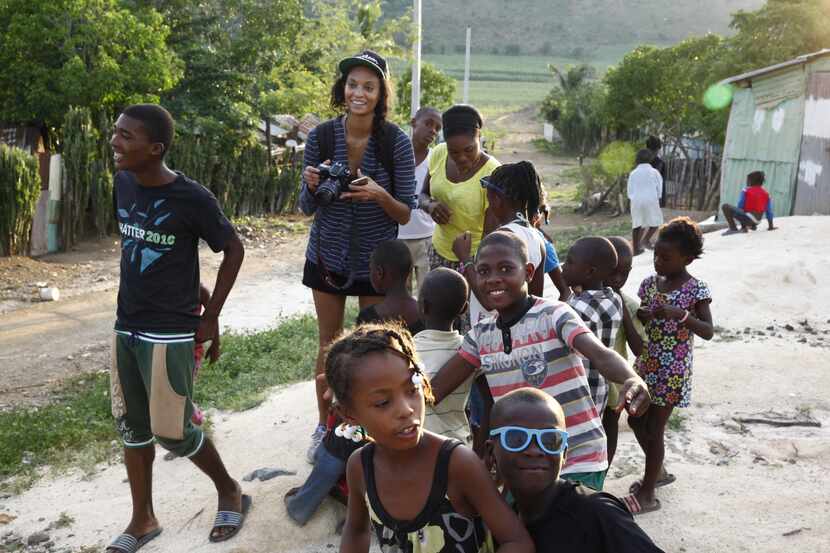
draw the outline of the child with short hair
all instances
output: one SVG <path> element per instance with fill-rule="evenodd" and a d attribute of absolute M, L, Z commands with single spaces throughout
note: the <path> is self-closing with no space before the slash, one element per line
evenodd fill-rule
<path fill-rule="evenodd" d="M 596 489 L 602 489 L 607 464 L 606 445 L 600 415 L 591 397 L 586 374 L 579 354 L 587 358 L 604 377 L 623 384 L 625 406 L 633 416 L 638 416 L 647 408 L 649 399 L 645 384 L 617 353 L 603 346 L 568 304 L 529 296 L 527 287 L 533 276 L 533 266 L 528 263 L 526 244 L 512 232 L 498 231 L 485 237 L 477 254 L 475 267 L 480 291 L 498 312 L 498 317 L 482 320 L 468 333 L 460 350 L 439 372 L 433 382 L 437 399 L 442 400 L 477 370 L 485 375 L 493 398 L 497 399 L 515 388 L 530 386 L 538 388 L 565 404 L 568 426 L 572 433 L 570 455 L 563 472 L 566 477 L 587 483 Z M 481 425 L 486 429 L 489 424 L 485 418 Z"/>
<path fill-rule="evenodd" d="M 630 242 L 622 236 L 613 236 L 608 238 L 617 253 L 617 265 L 614 271 L 604 282 L 619 295 L 622 301 L 622 323 L 619 327 L 614 342 L 614 348 L 623 358 L 628 359 L 628 348 L 630 348 L 635 358 L 641 353 L 644 344 L 647 340 L 642 322 L 635 316 L 640 305 L 637 299 L 625 292 L 622 288 L 627 281 L 632 267 L 633 257 L 633 249 Z M 618 422 L 620 413 L 617 409 L 619 401 L 619 390 L 618 385 L 608 382 L 608 402 L 603 414 L 603 427 L 607 437 L 609 466 L 613 461 L 618 441 Z"/>
<path fill-rule="evenodd" d="M 622 323 L 622 299 L 609 287 L 604 285 L 604 281 L 612 274 L 617 264 L 617 254 L 612 244 L 604 237 L 595 236 L 578 239 L 569 250 L 563 269 L 563 275 L 568 285 L 575 291 L 568 299 L 567 303 L 577 312 L 588 327 L 606 348 L 614 349 L 617 332 Z M 608 396 L 608 385 L 602 375 L 586 359 L 583 363 L 586 370 L 592 398 L 600 414 L 606 409 Z"/>
<path fill-rule="evenodd" d="M 629 175 L 627 185 L 627 195 L 630 201 L 630 208 L 632 223 L 632 240 L 635 256 L 640 254 L 644 251 L 640 242 L 642 238 L 645 247 L 651 248 L 650 241 L 652 236 L 663 222 L 663 218 L 660 203 L 663 192 L 663 179 L 661 175 L 651 164 L 653 153 L 647 149 L 640 149 L 636 156 L 636 167 Z"/>
<path fill-rule="evenodd" d="M 402 240 L 410 250 L 413 260 L 412 278 L 407 281 L 409 291 L 416 294 L 429 271 L 429 249 L 434 231 L 435 223 L 430 215 L 421 208 L 412 209 L 409 222 L 398 229 L 398 239 Z M 416 197 L 420 195 L 429 170 L 429 161 L 430 147 L 435 141 L 442 128 L 442 120 L 440 111 L 433 107 L 421 106 L 410 121 L 412 128 L 412 142 L 415 160 Z M 413 280 L 416 284 L 412 287 Z"/>
<path fill-rule="evenodd" d="M 721 208 L 729 228 L 724 234 L 731 234 L 739 232 L 745 233 L 750 230 L 756 230 L 758 224 L 765 215 L 768 222 L 768 230 L 774 230 L 772 200 L 763 186 L 765 181 L 765 174 L 761 171 L 755 171 L 747 174 L 747 186 L 741 190 L 737 206 L 724 203 Z M 735 223 L 736 218 L 741 225 L 740 232 Z"/>
<path fill-rule="evenodd" d="M 554 398 L 534 388 L 521 388 L 505 395 L 496 402 L 491 414 L 491 437 L 488 443 L 488 458 L 514 499 L 519 514 L 536 546 L 536 553 L 600 553 L 617 552 L 660 553 L 661 551 L 637 524 L 623 502 L 612 495 L 600 492 L 593 493 L 580 484 L 559 478 L 564 459 L 570 454 L 566 417 L 562 407 Z"/>
<path fill-rule="evenodd" d="M 418 308 L 418 302 L 410 295 L 407 286 L 412 270 L 412 256 L 410 250 L 402 240 L 397 239 L 381 242 L 374 250 L 370 258 L 370 281 L 375 290 L 385 296 L 380 303 L 367 306 L 358 313 L 357 324 L 370 323 L 398 320 L 403 322 L 412 335 L 424 329 Z"/>
<path fill-rule="evenodd" d="M 652 406 L 645 417 L 639 420 L 631 419 L 629 423 L 645 454 L 646 460 L 645 472 L 641 483 L 634 492 L 624 498 L 632 514 L 638 514 L 658 510 L 662 506 L 655 496 L 656 483 L 661 474 L 665 452 L 664 443 L 665 428 L 674 407 L 687 407 L 690 403 L 693 354 L 693 338 L 695 334 L 706 340 L 711 340 L 714 331 L 710 306 L 712 299 L 708 286 L 688 273 L 687 266 L 703 254 L 703 236 L 697 224 L 687 217 L 677 217 L 660 229 L 654 252 L 654 266 L 656 274 L 648 277 L 641 283 L 638 294 L 642 304 L 636 315 L 644 324 L 649 343 L 635 362 L 635 368 L 648 384 L 652 397 Z"/>
<path fill-rule="evenodd" d="M 425 402 L 432 400 L 429 382 L 416 360 L 413 345 L 408 333 L 395 324 L 382 325 L 364 325 L 334 342 L 326 358 L 326 378 L 338 410 L 348 423 L 362 426 L 373 440 L 350 457 L 347 468 L 349 491 L 348 509 L 341 542 L 341 552 L 369 553 L 370 533 L 373 529 L 383 553 L 407 551 L 427 553 L 477 553 L 491 545 L 484 523 L 498 545 L 501 553 L 533 553 L 530 537 L 500 495 L 480 459 L 468 448 L 456 440 L 437 435 L 423 429 Z"/>
<path fill-rule="evenodd" d="M 453 328 L 453 322 L 467 309 L 469 290 L 467 282 L 461 274 L 456 271 L 443 267 L 439 267 L 429 272 L 423 281 L 419 293 L 419 307 L 426 329 L 412 337 L 416 352 L 421 361 L 425 373 L 429 379 L 456 353 L 463 341 L 463 336 Z M 443 402 L 440 409 L 436 409 L 431 405 L 426 405 L 425 427 L 432 432 L 457 439 L 465 443 L 469 443 L 470 431 L 465 409 L 473 381 L 472 375 Z"/>

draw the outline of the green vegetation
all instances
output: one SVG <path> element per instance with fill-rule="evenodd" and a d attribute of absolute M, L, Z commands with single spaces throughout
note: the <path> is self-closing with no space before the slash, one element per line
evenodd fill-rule
<path fill-rule="evenodd" d="M 452 105 L 456 91 L 456 81 L 431 64 L 424 62 L 421 66 L 421 91 L 420 106 L 432 106 L 442 112 Z M 409 121 L 411 113 L 412 79 L 412 71 L 410 67 L 403 72 L 396 89 L 397 96 L 396 111 L 400 121 Z"/>
<path fill-rule="evenodd" d="M 35 157 L 22 150 L 0 144 L 0 255 L 25 254 L 28 250 L 32 223 L 38 198 L 40 193 L 41 181 L 38 171 L 38 163 Z"/>
<path fill-rule="evenodd" d="M 608 70 L 599 82 L 590 78 L 591 68 L 585 65 L 553 70 L 560 78 L 543 104 L 543 116 L 556 126 L 568 151 L 583 153 L 597 152 L 608 138 L 638 139 L 645 134 L 659 135 L 685 153 L 682 137 L 696 136 L 714 144 L 723 144 L 728 115 L 727 109 L 730 91 L 722 87 L 710 88 L 722 80 L 747 70 L 785 61 L 796 56 L 830 46 L 830 27 L 818 23 L 830 17 L 830 5 L 820 0 L 770 0 L 756 11 L 739 11 L 732 15 L 730 26 L 736 33 L 729 38 L 711 34 L 688 38 L 670 47 L 639 46 L 624 56 L 620 63 Z"/>
<path fill-rule="evenodd" d="M 635 4 L 613 0 L 511 0 L 458 0 L 451 2 L 423 0 L 424 50 L 427 54 L 463 54 L 466 25 L 472 26 L 472 50 L 477 54 L 538 55 L 588 61 L 608 51 L 617 51 L 611 59 L 617 59 L 636 44 L 647 43 L 666 45 L 682 40 L 691 34 L 701 34 L 709 32 L 727 33 L 731 13 L 739 9 L 757 9 L 764 0 L 702 0 L 695 2 L 665 2 L 658 0 L 642 0 Z M 412 6 L 411 0 L 387 0 L 385 8 L 391 13 L 403 13 Z"/>
<path fill-rule="evenodd" d="M 0 413 L 0 479 L 16 477 L 14 481 L 7 480 L 1 487 L 25 487 L 39 475 L 38 468 L 48 464 L 58 468 L 81 465 L 91 470 L 98 463 L 112 459 L 120 450 L 110 411 L 109 388 L 109 373 L 103 372 L 70 380 L 54 393 L 54 400 L 46 406 L 14 409 Z M 288 318 L 273 329 L 251 334 L 229 334 L 222 337 L 222 356 L 217 363 L 203 366 L 197 380 L 194 400 L 203 409 L 240 410 L 250 408 L 262 402 L 272 387 L 308 379 L 313 376 L 317 347 L 317 325 L 313 315 L 301 315 Z M 350 327 L 357 315 L 357 304 L 348 302 L 345 319 Z"/>
<path fill-rule="evenodd" d="M 685 430 L 686 416 L 682 414 L 679 410 L 674 410 L 670 416 L 668 421 L 667 426 L 669 430 L 677 432 Z"/>

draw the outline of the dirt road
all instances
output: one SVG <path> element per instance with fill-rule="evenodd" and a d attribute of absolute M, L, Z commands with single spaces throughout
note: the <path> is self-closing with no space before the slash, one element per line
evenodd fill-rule
<path fill-rule="evenodd" d="M 37 404 L 47 400 L 52 386 L 70 376 L 107 369 L 109 365 L 108 342 L 115 316 L 118 278 L 118 252 L 111 239 L 83 243 L 76 251 L 33 260 L 5 260 L 4 275 L 15 275 L 5 278 L 6 299 L 3 304 L 5 311 L 0 318 L 0 408 L 23 404 Z M 238 331 L 272 326 L 278 318 L 313 309 L 301 283 L 305 236 L 296 232 L 289 238 L 246 239 L 246 258 L 220 321 L 223 328 Z M 64 298 L 56 302 L 31 302 L 27 292 L 38 279 L 60 287 Z M 221 257 L 203 246 L 200 252 L 203 280 L 212 285 Z M 9 291 L 13 285 L 17 286 L 15 296 Z"/>

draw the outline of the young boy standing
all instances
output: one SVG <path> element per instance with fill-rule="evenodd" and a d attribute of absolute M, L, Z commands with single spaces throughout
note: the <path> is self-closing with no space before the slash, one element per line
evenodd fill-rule
<path fill-rule="evenodd" d="M 630 207 L 632 222 L 632 241 L 635 255 L 641 254 L 644 250 L 640 243 L 642 238 L 644 247 L 650 247 L 651 238 L 663 222 L 663 216 L 660 207 L 660 203 L 663 191 L 663 180 L 661 175 L 651 164 L 653 155 L 649 149 L 640 149 L 636 155 L 636 168 L 629 174 L 627 186 L 627 194 L 630 201 Z"/>
<path fill-rule="evenodd" d="M 439 372 L 432 383 L 436 401 L 440 401 L 478 370 L 485 375 L 494 401 L 516 388 L 531 386 L 540 389 L 565 405 L 566 423 L 571 436 L 569 455 L 563 473 L 568 478 L 585 483 L 596 490 L 602 489 L 607 465 L 606 442 L 601 423 L 601 415 L 591 398 L 586 374 L 580 356 L 586 357 L 601 374 L 612 381 L 623 384 L 624 405 L 632 416 L 639 416 L 648 408 L 649 396 L 645 383 L 619 355 L 602 344 L 568 305 L 528 296 L 528 284 L 533 278 L 533 265 L 528 263 L 526 244 L 512 232 L 496 231 L 482 239 L 475 263 L 479 291 L 499 314 L 478 322 L 466 336 L 461 349 Z M 490 428 L 486 415 L 481 424 L 483 429 Z"/>
<path fill-rule="evenodd" d="M 729 227 L 727 234 L 739 232 L 735 222 L 736 218 L 741 225 L 740 232 L 746 233 L 750 229 L 755 231 L 762 218 L 766 217 L 768 224 L 768 230 L 774 230 L 772 200 L 763 186 L 765 182 L 765 174 L 760 171 L 755 171 L 747 175 L 747 185 L 741 192 L 737 206 L 722 204 L 722 211 Z"/>
<path fill-rule="evenodd" d="M 463 336 L 453 329 L 454 320 L 465 312 L 468 306 L 469 287 L 466 280 L 456 271 L 444 267 L 440 267 L 428 273 L 422 284 L 419 295 L 419 306 L 426 329 L 415 335 L 413 339 L 416 352 L 423 366 L 424 373 L 431 379 L 446 362 L 456 354 L 463 341 Z M 468 444 L 471 433 L 465 410 L 474 377 L 470 376 L 442 402 L 440 409 L 427 404 L 424 426 L 430 431 L 460 440 Z"/>
<path fill-rule="evenodd" d="M 617 333 L 623 322 L 622 299 L 609 287 L 604 285 L 604 281 L 612 274 L 617 264 L 617 254 L 612 244 L 605 237 L 583 237 L 575 242 L 569 251 L 563 269 L 563 275 L 566 282 L 574 291 L 567 302 L 580 316 L 589 328 L 605 347 L 614 349 Z M 608 385 L 602 375 L 585 360 L 584 364 L 587 374 L 592 398 L 599 412 L 603 412 L 608 402 Z"/>
<path fill-rule="evenodd" d="M 535 545 L 537 553 L 608 553 L 615 552 L 638 553 L 659 553 L 663 552 L 636 523 L 624 503 L 608 493 L 593 493 L 582 485 L 559 478 L 563 462 L 570 454 L 571 433 L 566 430 L 566 416 L 561 405 L 553 398 L 535 389 L 523 388 L 508 393 L 496 402 L 491 414 L 491 437 L 487 445 L 489 461 L 515 498 L 517 510 Z"/>
<path fill-rule="evenodd" d="M 252 501 L 229 474 L 211 440 L 191 422 L 195 343 L 212 342 L 208 355 L 214 361 L 219 355 L 218 317 L 243 260 L 244 248 L 230 223 L 220 209 L 215 197 L 204 187 L 180 173 L 173 172 L 163 163 L 174 137 L 174 121 L 168 112 L 159 105 L 143 104 L 127 107 L 116 121 L 111 141 L 117 172 L 114 179 L 114 208 L 123 241 L 111 376 L 112 411 L 124 443 L 124 458 L 130 485 L 133 508 L 131 522 L 106 551 L 132 553 L 162 532 L 152 504 L 152 471 L 156 441 L 179 456 L 188 458 L 214 482 L 218 495 L 218 511 L 209 541 L 223 541 L 235 536 Z M 203 238 L 214 252 L 224 252 L 214 289 L 202 316 L 198 315 L 200 281 L 199 276 L 198 243 Z"/>
<path fill-rule="evenodd" d="M 435 224 L 431 216 L 421 209 L 414 209 L 411 213 L 410 220 L 406 225 L 399 226 L 398 237 L 409 247 L 413 260 L 413 275 L 415 286 L 411 286 L 412 279 L 408 281 L 410 292 L 417 294 L 429 269 L 428 251 L 430 246 Z M 437 109 L 430 107 L 421 107 L 411 121 L 412 129 L 412 141 L 415 158 L 416 196 L 420 196 L 429 168 L 429 146 L 434 143 L 442 128 L 441 114 Z"/>

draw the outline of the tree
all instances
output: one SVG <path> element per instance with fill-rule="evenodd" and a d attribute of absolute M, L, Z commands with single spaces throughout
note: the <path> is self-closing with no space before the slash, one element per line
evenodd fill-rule
<path fill-rule="evenodd" d="M 768 0 L 766 4 L 758 10 L 749 12 L 742 10 L 734 14 L 729 26 L 737 32 L 729 41 L 731 53 L 726 64 L 730 73 L 734 74 L 786 61 L 800 55 L 816 51 L 830 46 L 830 27 L 826 24 L 830 17 L 830 3 L 822 0 Z"/>
<path fill-rule="evenodd" d="M 420 105 L 433 107 L 441 111 L 451 106 L 455 95 L 457 83 L 455 79 L 449 76 L 433 65 L 428 63 L 421 63 L 421 96 Z M 412 80 L 412 71 L 410 69 L 404 72 L 397 84 L 397 101 L 396 110 L 399 121 L 409 121 L 411 110 Z"/>
<path fill-rule="evenodd" d="M 606 126 L 605 114 L 606 92 L 602 83 L 590 80 L 594 73 L 593 67 L 584 64 L 561 70 L 552 65 L 548 68 L 557 78 L 557 84 L 542 102 L 541 113 L 547 122 L 552 123 L 562 138 L 566 149 L 582 154 L 587 154 L 597 150 L 602 140 L 603 130 Z"/>
<path fill-rule="evenodd" d="M 84 106 L 96 111 L 111 110 L 120 105 L 142 100 L 155 101 L 176 83 L 181 73 L 181 63 L 167 45 L 169 29 L 158 12 L 152 9 L 129 10 L 116 0 L 7 0 L 0 3 L 0 89 L 0 120 L 19 122 L 42 122 L 49 127 L 59 128 L 70 106 Z"/>

